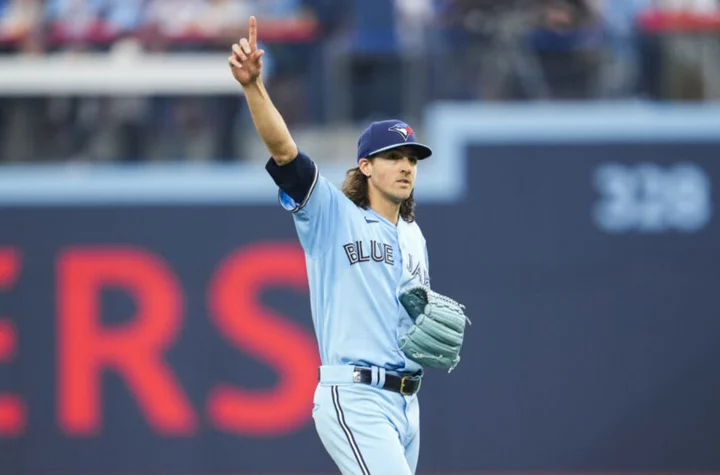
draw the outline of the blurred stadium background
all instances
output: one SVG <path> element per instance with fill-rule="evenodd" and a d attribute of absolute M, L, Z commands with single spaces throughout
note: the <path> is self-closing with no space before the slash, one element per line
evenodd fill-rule
<path fill-rule="evenodd" d="M 420 394 L 422 427 L 421 474 L 560 474 L 720 473 L 720 225 L 717 214 L 720 165 L 720 0 L 0 0 L 0 475 L 71 475 L 334 474 L 310 419 L 318 358 L 312 332 L 303 257 L 289 216 L 275 204 L 276 191 L 263 166 L 268 157 L 253 128 L 241 92 L 227 68 L 228 46 L 242 36 L 250 14 L 258 17 L 260 39 L 267 51 L 265 83 L 300 147 L 319 162 L 324 173 L 337 183 L 352 165 L 357 136 L 370 120 L 395 116 L 409 122 L 436 154 L 418 170 L 418 219 L 428 239 L 434 287 L 465 303 L 473 321 L 459 368 L 450 375 L 429 371 Z"/>

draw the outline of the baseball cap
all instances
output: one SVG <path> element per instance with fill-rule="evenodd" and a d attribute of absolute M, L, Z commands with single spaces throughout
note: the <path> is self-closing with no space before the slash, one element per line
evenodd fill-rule
<path fill-rule="evenodd" d="M 366 158 L 377 153 L 396 148 L 406 146 L 411 147 L 416 150 L 419 159 L 424 159 L 428 157 L 432 154 L 432 150 L 427 146 L 417 142 L 415 136 L 413 129 L 407 124 L 399 120 L 392 119 L 382 121 L 372 122 L 361 135 L 358 141 L 357 156 L 358 161 L 362 158 Z"/>

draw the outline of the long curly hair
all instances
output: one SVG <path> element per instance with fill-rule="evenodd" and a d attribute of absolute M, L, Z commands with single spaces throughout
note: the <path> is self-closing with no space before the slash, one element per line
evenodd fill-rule
<path fill-rule="evenodd" d="M 368 189 L 368 177 L 363 174 L 357 166 L 347 171 L 345 180 L 342 186 L 342 191 L 355 205 L 364 209 L 370 208 L 369 194 Z M 399 214 L 402 219 L 407 222 L 413 222 L 415 219 L 415 210 L 414 189 L 408 198 L 401 203 Z"/>

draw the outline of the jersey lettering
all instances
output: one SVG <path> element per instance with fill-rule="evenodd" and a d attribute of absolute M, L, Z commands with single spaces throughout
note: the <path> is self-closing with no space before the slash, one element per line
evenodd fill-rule
<path fill-rule="evenodd" d="M 345 244 L 343 247 L 347 257 L 351 265 L 362 262 L 367 262 L 371 260 L 375 262 L 383 262 L 390 266 L 394 266 L 394 254 L 392 246 L 384 243 L 378 242 L 374 240 L 369 240 L 369 251 L 367 250 L 363 241 L 356 241 L 352 243 Z"/>
<path fill-rule="evenodd" d="M 406 268 L 413 278 L 417 277 L 422 285 L 429 285 L 429 274 L 425 268 L 421 266 L 420 261 L 416 264 L 413 263 L 414 259 L 412 254 L 408 254 L 408 262 Z"/>

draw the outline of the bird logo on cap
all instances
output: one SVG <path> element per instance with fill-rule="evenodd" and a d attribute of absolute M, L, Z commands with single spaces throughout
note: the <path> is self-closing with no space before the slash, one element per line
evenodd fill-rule
<path fill-rule="evenodd" d="M 410 136 L 414 133 L 411 127 L 405 124 L 395 124 L 387 130 L 391 131 L 396 132 L 402 136 L 404 141 L 407 141 Z"/>

